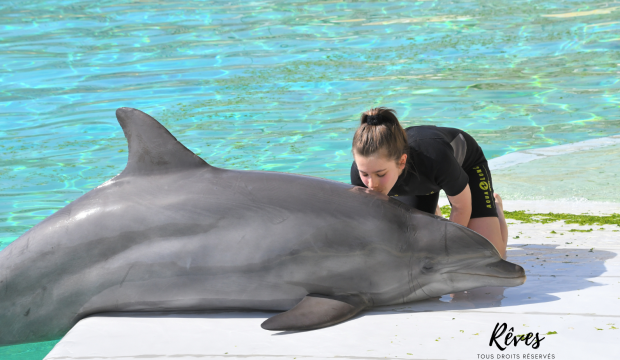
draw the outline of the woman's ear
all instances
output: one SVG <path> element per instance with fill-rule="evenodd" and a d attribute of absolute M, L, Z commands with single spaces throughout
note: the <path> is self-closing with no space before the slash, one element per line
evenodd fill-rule
<path fill-rule="evenodd" d="M 407 158 L 407 154 L 403 154 L 400 159 L 399 162 L 399 169 L 402 170 L 405 168 Z"/>

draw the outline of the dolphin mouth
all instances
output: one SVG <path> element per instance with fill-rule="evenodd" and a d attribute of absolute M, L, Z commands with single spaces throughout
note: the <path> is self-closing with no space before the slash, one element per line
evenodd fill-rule
<path fill-rule="evenodd" d="M 489 274 L 478 273 L 470 272 L 445 272 L 448 273 L 453 273 L 461 275 L 471 275 L 475 276 L 494 277 L 504 279 L 517 279 L 526 277 L 526 275 L 505 276 Z"/>
<path fill-rule="evenodd" d="M 523 284 L 526 280 L 526 275 L 524 269 L 519 265 L 503 260 L 493 262 L 484 264 L 480 264 L 462 269 L 446 272 L 446 274 L 452 274 L 466 276 L 484 277 L 493 282 L 492 279 L 509 281 L 511 286 L 517 286 Z"/>

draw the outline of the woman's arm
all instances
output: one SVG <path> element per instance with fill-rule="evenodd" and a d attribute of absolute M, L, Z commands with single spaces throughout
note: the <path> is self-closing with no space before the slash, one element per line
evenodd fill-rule
<path fill-rule="evenodd" d="M 460 194 L 453 196 L 447 196 L 451 204 L 451 209 L 450 220 L 459 224 L 467 227 L 469 223 L 471 215 L 472 209 L 471 193 L 470 188 L 468 183 L 464 190 Z"/>

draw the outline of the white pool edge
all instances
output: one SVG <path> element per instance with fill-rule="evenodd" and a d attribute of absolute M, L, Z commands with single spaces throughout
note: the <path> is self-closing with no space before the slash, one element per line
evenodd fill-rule
<path fill-rule="evenodd" d="M 620 134 L 606 137 L 598 138 L 567 144 L 520 151 L 515 152 L 492 159 L 488 161 L 491 171 L 507 168 L 516 165 L 553 156 L 562 155 L 577 152 L 591 150 L 620 144 Z"/>

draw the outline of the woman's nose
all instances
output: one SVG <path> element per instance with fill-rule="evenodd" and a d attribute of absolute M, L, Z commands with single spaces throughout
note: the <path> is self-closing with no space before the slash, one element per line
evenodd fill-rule
<path fill-rule="evenodd" d="M 371 188 L 375 188 L 378 183 L 378 182 L 371 177 L 370 178 L 368 182 L 368 187 Z"/>

